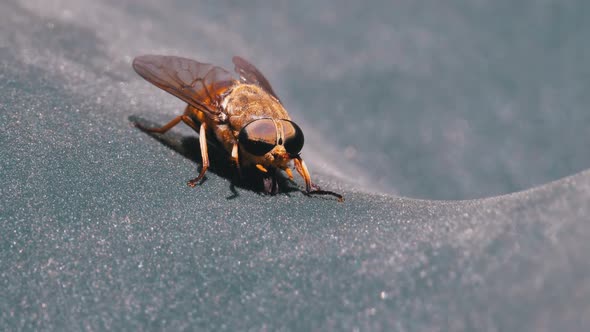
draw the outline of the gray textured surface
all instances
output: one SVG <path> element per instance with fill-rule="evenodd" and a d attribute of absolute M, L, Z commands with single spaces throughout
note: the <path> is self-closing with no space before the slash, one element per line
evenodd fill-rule
<path fill-rule="evenodd" d="M 162 6 L 158 1 L 53 1 L 0 2 L 0 244 L 0 330 L 90 330 L 185 329 L 232 330 L 288 329 L 581 331 L 590 324 L 590 226 L 589 222 L 590 178 L 589 171 L 544 184 L 588 167 L 590 159 L 586 149 L 590 133 L 587 66 L 589 24 L 583 20 L 588 5 L 581 1 L 525 1 L 516 6 L 509 1 L 449 3 L 400 1 L 368 7 L 308 1 L 267 5 L 260 1 L 237 9 L 230 2 L 207 5 L 178 0 Z M 141 53 L 179 54 L 228 66 L 232 54 L 240 54 L 260 66 L 308 137 L 304 153 L 315 179 L 325 187 L 345 193 L 346 203 L 306 197 L 296 190 L 273 198 L 231 185 L 231 177 L 218 162 L 201 188 L 187 188 L 184 181 L 196 175 L 194 133 L 181 127 L 163 138 L 170 147 L 128 125 L 130 116 L 161 124 L 182 110 L 182 104 L 138 78 L 129 67 L 132 57 Z M 467 198 L 511 192 L 535 185 L 539 187 L 502 196 L 467 201 L 430 201 L 398 197 Z"/>

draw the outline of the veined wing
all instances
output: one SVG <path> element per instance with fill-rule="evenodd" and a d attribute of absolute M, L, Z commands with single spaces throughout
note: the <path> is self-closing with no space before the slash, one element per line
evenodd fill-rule
<path fill-rule="evenodd" d="M 235 66 L 235 71 L 239 74 L 240 78 L 243 82 L 251 84 L 255 84 L 261 87 L 273 96 L 280 101 L 280 100 L 273 90 L 270 84 L 263 74 L 253 65 L 244 59 L 238 56 L 233 56 L 232 60 Z"/>
<path fill-rule="evenodd" d="M 173 56 L 149 55 L 142 55 L 134 59 L 133 63 L 133 67 L 137 73 L 148 81 L 162 89 L 172 94 L 203 112 L 214 119 L 218 119 L 221 112 L 219 106 L 221 102 L 222 94 L 238 82 L 231 75 L 231 73 L 220 67 L 184 58 Z"/>

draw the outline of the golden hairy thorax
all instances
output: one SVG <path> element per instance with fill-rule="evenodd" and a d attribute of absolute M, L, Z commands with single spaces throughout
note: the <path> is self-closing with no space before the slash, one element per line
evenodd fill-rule
<path fill-rule="evenodd" d="M 222 104 L 224 111 L 229 117 L 230 124 L 233 129 L 238 131 L 249 122 L 255 119 L 260 118 L 290 119 L 286 111 L 278 100 L 258 86 L 250 84 L 240 84 L 233 87 L 225 99 Z"/>

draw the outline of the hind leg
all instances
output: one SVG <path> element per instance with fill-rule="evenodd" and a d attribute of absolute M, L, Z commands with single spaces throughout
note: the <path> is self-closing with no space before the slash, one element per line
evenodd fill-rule
<path fill-rule="evenodd" d="M 204 116 L 202 113 L 190 105 L 187 105 L 185 109 L 184 114 L 176 117 L 164 126 L 157 128 L 148 128 L 144 126 L 137 122 L 134 122 L 134 125 L 140 129 L 147 132 L 152 133 L 164 134 L 165 133 L 172 128 L 182 121 L 191 127 L 195 131 L 199 132 L 198 125 L 199 121 L 201 121 Z M 198 121 L 193 119 L 190 115 L 196 115 Z"/>
<path fill-rule="evenodd" d="M 148 128 L 136 122 L 134 124 L 135 126 L 144 131 L 152 133 L 156 133 L 163 134 L 178 124 L 182 119 L 183 115 L 176 117 L 168 123 L 165 125 L 159 128 Z"/>

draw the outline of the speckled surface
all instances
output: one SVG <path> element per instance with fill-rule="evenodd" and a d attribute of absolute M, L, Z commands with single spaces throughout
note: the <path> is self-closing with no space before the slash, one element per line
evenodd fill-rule
<path fill-rule="evenodd" d="M 436 120 L 422 121 L 420 115 L 398 125 L 381 105 L 391 97 L 377 94 L 382 84 L 402 85 L 405 79 L 440 82 L 445 66 L 431 59 L 441 52 L 423 56 L 440 45 L 433 41 L 439 31 L 455 42 L 466 31 L 508 47 L 501 35 L 486 35 L 489 22 L 476 22 L 471 6 L 455 0 L 434 24 L 426 19 L 441 9 L 434 2 L 414 6 L 403 1 L 396 2 L 397 14 L 360 16 L 350 37 L 339 34 L 340 18 L 356 13 L 353 4 L 337 7 L 333 17 L 327 14 L 334 5 L 322 1 L 315 16 L 304 11 L 311 3 L 234 7 L 229 3 L 206 5 L 177 1 L 165 6 L 154 0 L 138 5 L 125 1 L 25 1 L 0 3 L 0 252 L 0 330 L 429 330 L 580 331 L 590 325 L 590 220 L 590 172 L 582 170 L 590 166 L 589 157 L 581 153 L 589 135 L 585 96 L 567 98 L 568 83 L 582 91 L 589 84 L 563 64 L 589 48 L 564 42 L 563 54 L 539 55 L 539 63 L 555 65 L 544 74 L 531 70 L 514 75 L 515 93 L 490 89 L 504 77 L 481 78 L 489 94 L 460 96 L 466 85 L 444 92 L 429 85 L 431 98 L 407 106 L 416 114 L 430 114 L 439 96 L 456 95 L 440 110 L 439 126 L 465 123 L 476 129 L 486 128 L 515 141 L 511 149 L 472 130 L 456 127 L 439 141 Z M 326 188 L 344 193 L 345 203 L 323 198 L 308 198 L 295 188 L 272 198 L 232 183 L 232 175 L 219 153 L 203 185 L 191 190 L 184 182 L 196 175 L 195 134 L 181 126 L 159 140 L 130 126 L 130 119 L 162 124 L 182 110 L 182 103 L 137 77 L 129 66 L 133 56 L 142 53 L 184 54 L 229 66 L 233 52 L 252 59 L 268 77 L 308 136 L 304 152 L 314 179 Z M 368 117 L 351 127 L 351 115 L 336 108 L 315 111 L 336 97 L 367 100 Z M 393 63 L 402 77 L 382 75 L 377 85 L 350 89 L 353 80 L 342 77 Z M 543 5 L 525 1 L 530 7 L 523 19 L 548 18 L 552 34 L 577 37 Z M 395 41 L 415 48 L 403 52 L 389 44 L 372 44 L 362 37 L 374 31 L 396 33 Z M 423 130 L 431 122 L 434 139 L 428 142 L 423 136 L 409 149 L 410 136 L 399 142 L 394 136 Z M 479 118 L 461 118 L 462 109 L 450 105 L 484 104 Z M 575 23 L 584 3 L 567 2 L 559 11 Z M 538 75 L 564 83 L 564 90 L 544 90 Z M 276 36 L 258 36 L 266 24 L 291 38 L 291 43 Z M 458 47 L 456 52 L 469 69 L 471 56 L 487 50 L 483 47 L 470 53 Z M 343 65 L 344 56 L 332 53 L 340 48 L 351 50 L 352 65 Z M 480 11 L 513 12 L 500 5 L 481 4 Z M 518 49 L 523 58 L 540 50 L 532 43 Z M 528 97 L 540 93 L 543 110 L 536 112 Z M 490 197 L 473 200 L 426 200 L 405 197 L 447 198 Z M 513 23 L 522 38 L 538 35 Z M 325 93 L 313 93 L 320 82 L 328 82 Z M 563 102 L 562 113 L 551 113 L 553 103 Z M 419 97 L 402 88 L 403 101 Z M 415 15 L 416 27 L 400 17 Z M 382 130 L 385 121 L 392 123 L 391 134 Z M 535 42 L 550 48 L 553 38 Z M 367 49 L 362 53 L 355 49 L 354 39 Z M 529 158 L 536 151 L 546 152 L 540 159 Z M 511 111 L 498 107 L 516 101 Z M 487 119 L 508 116 L 501 124 Z M 307 68 L 297 71 L 296 63 L 305 63 Z M 307 34 L 310 28 L 319 31 L 315 37 Z M 322 46 L 322 35 L 333 42 Z M 256 19 L 276 14 L 275 20 Z M 471 153 L 480 148 L 482 159 Z M 340 80 L 342 92 L 333 91 Z M 277 52 L 264 52 L 265 44 Z"/>

